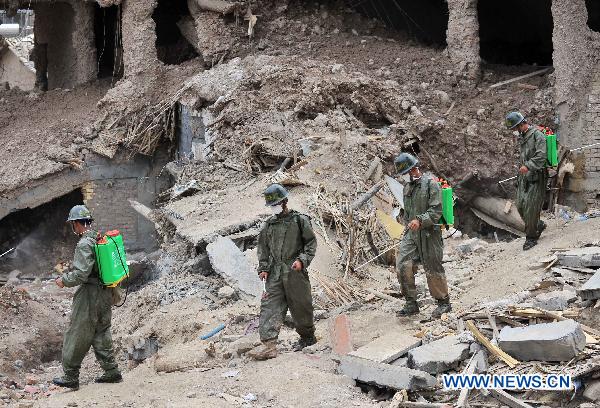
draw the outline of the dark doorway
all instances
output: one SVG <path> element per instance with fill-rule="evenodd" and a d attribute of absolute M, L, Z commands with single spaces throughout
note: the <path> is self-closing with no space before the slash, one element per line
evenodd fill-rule
<path fill-rule="evenodd" d="M 122 43 L 121 30 L 121 11 L 120 6 L 102 7 L 96 4 L 94 24 L 96 53 L 97 59 L 97 70 L 98 78 L 112 77 L 121 78 L 123 74 Z"/>
<path fill-rule="evenodd" d="M 358 12 L 369 17 L 378 19 L 388 27 L 400 31 L 405 31 L 412 37 L 419 41 L 429 45 L 446 46 L 446 33 L 448 26 L 449 13 L 446 0 L 369 0 L 367 1 L 359 1 L 355 7 Z"/>
<path fill-rule="evenodd" d="M 588 16 L 587 24 L 590 29 L 596 32 L 600 32 L 600 0 L 586 0 L 586 5 Z"/>
<path fill-rule="evenodd" d="M 33 209 L 26 209 L 15 212 L 0 220 L 0 254 L 14 247 L 16 249 L 1 259 L 0 264 L 0 277 L 5 276 L 14 271 L 20 271 L 20 278 L 48 277 L 52 272 L 57 263 L 72 261 L 73 252 L 78 239 L 71 230 L 70 226 L 66 221 L 70 208 L 75 205 L 84 203 L 81 190 L 76 190 L 72 192 Z"/>
<path fill-rule="evenodd" d="M 181 33 L 177 24 L 183 17 L 190 17 L 190 13 L 187 4 L 187 0 L 159 0 L 157 6 L 152 15 L 152 17 L 156 24 L 156 38 L 157 58 L 165 64 L 176 65 L 197 57 L 198 55 L 194 48 Z"/>
<path fill-rule="evenodd" d="M 551 0 L 507 0 L 503 1 L 481 0 L 478 3 L 478 13 L 480 32 L 480 53 L 482 60 L 487 63 L 509 65 L 520 65 L 524 64 L 548 66 L 552 64 L 553 43 L 552 39 L 553 27 L 553 20 L 551 10 Z"/>

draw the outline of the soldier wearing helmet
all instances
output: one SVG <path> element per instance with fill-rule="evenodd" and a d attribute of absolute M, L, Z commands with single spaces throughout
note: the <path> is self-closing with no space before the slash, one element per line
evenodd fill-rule
<path fill-rule="evenodd" d="M 265 204 L 275 213 L 265 223 L 260 233 L 258 240 L 259 278 L 265 282 L 266 291 L 261 302 L 261 308 L 259 322 L 259 332 L 262 345 L 248 353 L 250 357 L 260 361 L 277 357 L 277 340 L 284 317 L 289 309 L 300 338 L 294 345 L 294 350 L 298 351 L 316 343 L 311 288 L 307 269 L 316 253 L 317 242 L 308 217 L 288 208 L 288 191 L 280 184 L 273 184 L 264 191 Z"/>
<path fill-rule="evenodd" d="M 410 181 L 404 188 L 404 209 L 403 218 L 407 226 L 407 231 L 402 239 L 397 259 L 397 274 L 402 293 L 406 301 L 404 308 L 396 313 L 401 317 L 417 314 L 419 310 L 415 280 L 418 262 L 422 264 L 424 268 L 430 293 L 437 302 L 437 307 L 432 313 L 432 318 L 440 318 L 442 314 L 451 311 L 451 306 L 448 291 L 448 287 L 444 268 L 442 264 L 443 252 L 443 242 L 441 228 L 437 225 L 442 215 L 441 189 L 439 183 L 430 175 L 421 173 L 418 159 L 409 153 L 401 153 L 394 161 L 398 175 L 410 175 Z"/>
<path fill-rule="evenodd" d="M 105 374 L 95 380 L 101 383 L 111 383 L 123 381 L 114 356 L 111 333 L 111 317 L 112 295 L 110 288 L 105 287 L 101 281 L 96 261 L 95 246 L 98 233 L 92 229 L 93 218 L 89 210 L 84 205 L 77 205 L 71 209 L 67 220 L 71 225 L 73 232 L 81 237 L 76 247 L 72 270 L 56 279 L 56 283 L 60 288 L 80 286 L 74 296 L 70 324 L 68 329 L 64 336 L 62 355 L 63 377 L 53 379 L 54 384 L 68 388 L 77 389 L 79 385 L 79 373 L 82 362 L 91 346 Z"/>
<path fill-rule="evenodd" d="M 546 138 L 544 134 L 535 127 L 528 124 L 526 118 L 519 112 L 512 112 L 507 115 L 505 122 L 507 129 L 513 130 L 519 141 L 520 155 L 520 162 L 519 173 L 517 177 L 517 193 L 516 206 L 525 223 L 526 240 L 523 246 L 523 250 L 528 250 L 536 245 L 539 238 L 546 225 L 540 218 L 542 208 L 545 196 L 548 175 L 546 168 L 547 155 Z"/>

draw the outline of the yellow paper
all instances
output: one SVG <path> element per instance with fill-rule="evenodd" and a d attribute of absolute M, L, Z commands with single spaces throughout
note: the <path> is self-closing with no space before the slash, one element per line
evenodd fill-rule
<path fill-rule="evenodd" d="M 405 227 L 401 224 L 396 221 L 393 217 L 380 210 L 377 210 L 377 217 L 379 221 L 383 226 L 388 234 L 392 239 L 397 239 L 401 238 L 404 232 Z"/>

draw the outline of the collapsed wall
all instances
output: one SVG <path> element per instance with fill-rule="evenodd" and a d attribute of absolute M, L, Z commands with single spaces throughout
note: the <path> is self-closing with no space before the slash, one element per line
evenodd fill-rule
<path fill-rule="evenodd" d="M 555 21 L 554 30 L 554 62 L 556 79 L 555 90 L 557 108 L 560 119 L 560 142 L 569 148 L 577 148 L 582 146 L 600 142 L 600 33 L 591 29 L 588 22 L 600 20 L 600 9 L 591 7 L 594 2 L 583 0 L 554 0 L 552 10 Z M 574 159 L 577 168 L 566 187 L 571 194 L 566 197 L 568 204 L 580 210 L 587 205 L 598 207 L 600 203 L 600 149 L 594 148 L 576 153 Z"/>

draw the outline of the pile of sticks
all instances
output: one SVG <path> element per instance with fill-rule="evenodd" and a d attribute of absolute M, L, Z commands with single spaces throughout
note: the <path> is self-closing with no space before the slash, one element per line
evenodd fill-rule
<path fill-rule="evenodd" d="M 368 295 L 368 294 L 357 287 L 352 285 L 347 279 L 334 279 L 324 276 L 312 267 L 308 268 L 310 276 L 323 288 L 324 297 L 317 297 L 315 303 L 321 308 L 325 310 L 357 302 L 363 302 Z"/>
<path fill-rule="evenodd" d="M 313 196 L 309 204 L 313 218 L 313 222 L 317 227 L 317 231 L 321 234 L 328 245 L 334 252 L 339 253 L 339 259 L 344 271 L 344 278 L 358 266 L 380 255 L 381 250 L 389 246 L 391 242 L 382 226 L 378 223 L 375 210 L 372 206 L 363 206 L 357 209 L 353 209 L 348 197 L 335 193 L 330 193 L 321 186 Z"/>

